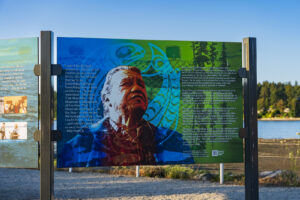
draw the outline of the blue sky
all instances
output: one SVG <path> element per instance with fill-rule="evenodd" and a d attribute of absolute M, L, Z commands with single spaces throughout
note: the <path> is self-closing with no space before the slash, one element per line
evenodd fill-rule
<path fill-rule="evenodd" d="M 37 37 L 41 30 L 50 30 L 54 32 L 54 36 L 77 37 L 116 38 L 141 39 L 170 40 L 220 41 L 235 42 L 241 42 L 244 37 L 257 37 L 258 67 L 258 81 L 261 82 L 265 80 L 279 82 L 300 82 L 300 63 L 298 59 L 300 55 L 300 1 L 292 0 L 253 0 L 249 1 L 219 0 L 150 0 L 146 1 L 138 0 L 54 0 L 50 1 L 40 0 L 28 0 L 24 1 L 10 0 L 0 0 L 0 38 Z"/>

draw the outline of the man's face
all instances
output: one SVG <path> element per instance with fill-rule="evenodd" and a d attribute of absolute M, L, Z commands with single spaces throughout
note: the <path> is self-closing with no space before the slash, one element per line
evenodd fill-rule
<path fill-rule="evenodd" d="M 140 74 L 130 70 L 121 70 L 113 74 L 111 84 L 111 92 L 108 96 L 110 105 L 111 103 L 110 111 L 110 115 L 116 114 L 128 117 L 135 115 L 137 115 L 133 117 L 141 118 L 145 112 L 147 108 L 148 104 L 147 94 L 144 82 Z"/>

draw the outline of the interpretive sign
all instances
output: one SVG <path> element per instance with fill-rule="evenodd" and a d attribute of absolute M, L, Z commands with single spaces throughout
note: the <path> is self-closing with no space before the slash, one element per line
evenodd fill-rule
<path fill-rule="evenodd" d="M 239 129 L 243 127 L 242 90 L 242 80 L 237 73 L 242 65 L 242 44 L 227 42 L 166 41 L 142 40 L 103 39 L 73 38 L 57 38 L 57 63 L 62 65 L 63 72 L 58 78 L 58 116 L 57 120 L 58 128 L 62 133 L 62 139 L 58 143 L 58 167 L 120 166 L 125 165 L 187 164 L 198 163 L 243 162 L 243 144 L 238 135 Z"/>
<path fill-rule="evenodd" d="M 24 38 L 22 39 L 16 39 L 0 40 L 0 167 L 11 167 L 34 168 L 38 168 L 38 145 L 36 141 L 34 141 L 33 134 L 38 127 L 38 79 L 33 72 L 34 65 L 38 63 L 38 38 Z"/>

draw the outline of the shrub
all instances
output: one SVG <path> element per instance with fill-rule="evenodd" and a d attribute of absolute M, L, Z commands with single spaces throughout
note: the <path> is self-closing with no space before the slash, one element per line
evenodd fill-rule
<path fill-rule="evenodd" d="M 288 170 L 290 171 L 285 171 L 280 174 L 277 179 L 279 185 L 290 186 L 299 186 L 298 177 L 294 171 L 292 171 Z"/>
<path fill-rule="evenodd" d="M 142 168 L 141 171 L 140 169 L 141 175 L 149 177 L 156 177 L 161 178 L 166 177 L 166 172 L 165 168 L 161 167 L 144 167 L 146 168 Z"/>
<path fill-rule="evenodd" d="M 260 183 L 265 184 L 273 185 L 284 186 L 300 186 L 299 178 L 298 177 L 294 171 L 289 170 L 287 171 L 283 171 L 282 173 L 275 177 L 271 178 L 264 178 L 260 180 Z"/>
<path fill-rule="evenodd" d="M 299 164 L 298 163 L 298 158 L 300 155 L 300 149 L 298 149 L 295 154 L 291 151 L 290 153 L 289 151 L 289 156 L 290 166 L 292 170 L 293 171 L 297 171 L 298 169 Z"/>
<path fill-rule="evenodd" d="M 166 169 L 166 176 L 167 178 L 178 179 L 191 179 L 193 175 L 194 171 L 191 169 L 186 167 L 182 167 L 178 165 L 174 165 L 176 166 L 168 167 Z"/>

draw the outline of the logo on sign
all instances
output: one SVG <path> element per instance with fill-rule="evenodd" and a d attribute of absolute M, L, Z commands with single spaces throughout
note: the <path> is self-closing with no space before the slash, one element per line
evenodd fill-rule
<path fill-rule="evenodd" d="M 224 151 L 214 150 L 212 150 L 212 155 L 213 157 L 222 156 L 224 153 Z"/>

